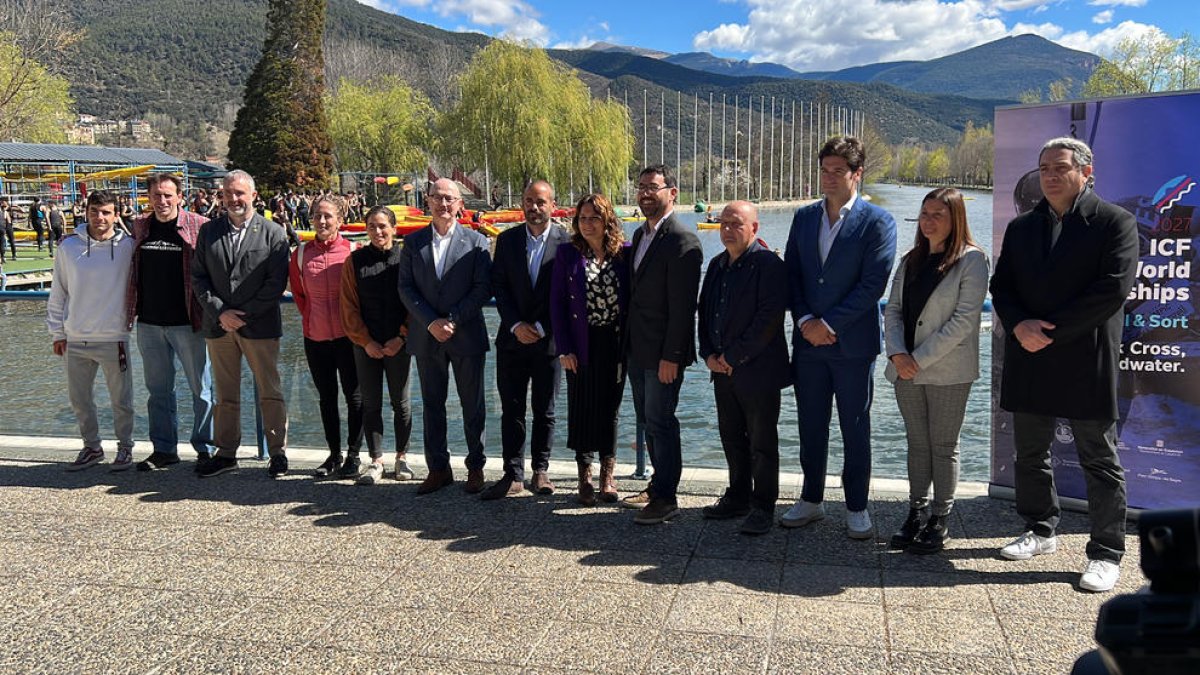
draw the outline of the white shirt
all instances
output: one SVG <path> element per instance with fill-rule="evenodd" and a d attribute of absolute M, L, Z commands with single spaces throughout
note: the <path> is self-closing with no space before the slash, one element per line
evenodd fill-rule
<path fill-rule="evenodd" d="M 432 250 L 435 267 L 435 272 L 439 280 L 443 277 L 445 270 L 445 261 L 450 244 L 458 226 L 457 222 L 452 222 L 445 235 L 440 235 L 437 230 L 436 227 L 432 228 Z"/>
<path fill-rule="evenodd" d="M 818 236 L 819 254 L 823 265 L 840 230 L 845 221 L 846 216 L 854 206 L 858 198 L 857 191 L 853 191 L 848 202 L 839 209 L 837 221 L 829 223 L 828 212 L 823 201 L 821 212 L 822 216 Z M 798 328 L 814 316 L 809 314 L 802 317 L 795 322 Z M 835 331 L 822 318 L 821 320 L 830 333 L 836 335 Z"/>
<path fill-rule="evenodd" d="M 635 253 L 634 262 L 634 269 L 638 269 L 658 229 L 664 221 L 673 214 L 673 209 L 666 212 L 652 227 L 649 223 L 648 219 L 643 226 L 643 236 Z"/>

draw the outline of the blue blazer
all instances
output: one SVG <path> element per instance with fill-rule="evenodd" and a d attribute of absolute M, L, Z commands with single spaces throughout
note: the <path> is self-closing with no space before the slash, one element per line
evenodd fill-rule
<path fill-rule="evenodd" d="M 454 356 L 471 356 L 485 353 L 489 348 L 487 332 L 482 311 L 483 306 L 491 296 L 491 263 L 486 236 L 458 223 L 447 251 L 443 277 L 439 280 L 436 274 L 432 249 L 432 224 L 405 237 L 398 267 L 398 292 L 409 312 L 407 349 L 413 356 L 430 356 L 442 349 Z M 448 318 L 456 324 L 455 334 L 445 343 L 439 343 L 428 331 L 428 325 L 438 318 Z"/>
<path fill-rule="evenodd" d="M 553 275 L 550 290 L 550 311 L 556 355 L 575 354 L 581 366 L 588 366 L 588 334 L 585 265 L 585 258 L 571 242 L 559 244 L 554 261 Z M 612 261 L 618 280 L 618 305 L 620 318 L 619 327 L 623 331 L 629 305 L 629 262 L 630 250 L 627 243 Z"/>
<path fill-rule="evenodd" d="M 798 209 L 794 217 L 786 247 L 785 260 L 788 270 L 791 312 L 793 323 L 793 359 L 875 358 L 882 350 L 883 334 L 879 303 L 889 279 L 896 252 L 896 226 L 893 217 L 886 211 L 866 201 L 859 195 L 845 220 L 823 265 L 820 259 L 818 236 L 824 204 L 822 200 Z M 816 348 L 801 336 L 798 321 L 808 315 L 824 320 L 837 335 L 837 343 Z"/>

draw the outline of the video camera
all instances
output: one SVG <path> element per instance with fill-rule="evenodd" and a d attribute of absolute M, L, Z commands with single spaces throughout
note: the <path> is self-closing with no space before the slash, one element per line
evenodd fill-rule
<path fill-rule="evenodd" d="M 1117 596 L 1101 605 L 1095 636 L 1100 652 L 1089 652 L 1077 661 L 1072 674 L 1110 673 L 1116 675 L 1200 673 L 1200 508 L 1142 512 L 1138 522 L 1142 570 L 1151 583 L 1148 591 Z"/>

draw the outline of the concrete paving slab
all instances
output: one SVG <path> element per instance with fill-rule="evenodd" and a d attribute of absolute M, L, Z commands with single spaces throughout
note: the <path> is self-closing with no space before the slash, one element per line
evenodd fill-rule
<path fill-rule="evenodd" d="M 772 595 L 720 592 L 702 588 L 683 587 L 678 593 L 670 611 L 663 623 L 664 628 L 673 631 L 713 633 L 725 636 L 768 636 L 775 617 L 777 598 Z"/>
<path fill-rule="evenodd" d="M 881 652 L 887 649 L 887 639 L 884 607 L 862 603 L 848 603 L 790 597 L 780 597 L 774 631 L 777 637 L 813 644 L 822 644 L 859 647 L 871 652 Z"/>
<path fill-rule="evenodd" d="M 856 675 L 886 672 L 888 668 L 887 652 L 883 650 L 815 643 L 781 638 L 777 635 L 771 645 L 766 672 L 771 675 L 790 675 L 796 673 L 818 673 L 832 675 Z"/>
<path fill-rule="evenodd" d="M 740 674 L 761 673 L 765 668 L 770 645 L 764 637 L 744 637 L 724 635 L 714 638 L 712 634 L 694 633 L 669 630 L 664 632 L 645 672 L 677 674 L 726 673 Z"/>

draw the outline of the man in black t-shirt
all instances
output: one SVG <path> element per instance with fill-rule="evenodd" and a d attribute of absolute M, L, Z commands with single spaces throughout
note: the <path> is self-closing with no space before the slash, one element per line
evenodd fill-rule
<path fill-rule="evenodd" d="M 193 425 L 190 441 L 198 456 L 197 469 L 213 454 L 213 406 L 211 377 L 204 336 L 200 329 L 202 311 L 192 290 L 190 268 L 197 235 L 206 217 L 180 209 L 182 187 L 180 179 L 172 174 L 154 174 L 148 178 L 148 191 L 152 212 L 134 220 L 135 251 L 127 298 L 130 326 L 137 318 L 137 339 L 148 394 L 149 435 L 153 446 L 153 453 L 137 465 L 139 471 L 153 471 L 178 462 L 178 419 L 176 411 L 175 376 L 176 360 L 181 365 L 192 393 Z"/>
<path fill-rule="evenodd" d="M 15 261 L 16 257 L 15 237 L 9 203 L 7 197 L 0 197 L 0 238 L 0 262 L 5 262 L 4 249 L 4 242 L 6 239 L 11 250 L 11 256 Z"/>

